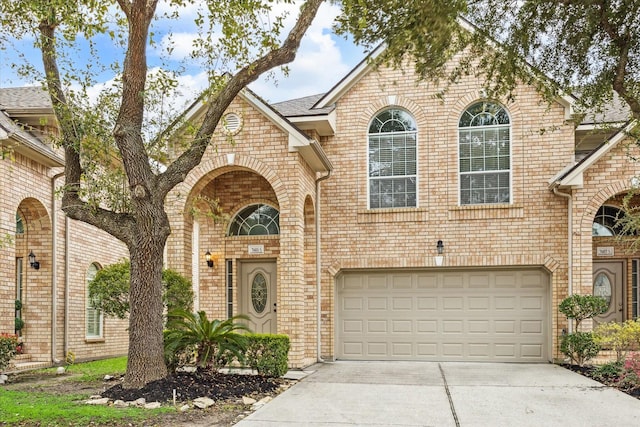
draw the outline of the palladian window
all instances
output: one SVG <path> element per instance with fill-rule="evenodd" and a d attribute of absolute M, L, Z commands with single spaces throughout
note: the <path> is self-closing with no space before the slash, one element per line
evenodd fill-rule
<path fill-rule="evenodd" d="M 624 212 L 619 208 L 612 206 L 601 206 L 595 216 L 592 226 L 592 236 L 597 237 L 601 237 L 614 236 L 622 234 L 632 234 L 624 231 L 623 227 L 619 220 L 623 218 Z"/>
<path fill-rule="evenodd" d="M 265 204 L 254 204 L 244 208 L 235 215 L 232 220 L 227 235 L 230 236 L 253 235 L 279 235 L 279 210 L 273 207 Z"/>
<path fill-rule="evenodd" d="M 413 207 L 417 206 L 417 164 L 416 141 L 417 129 L 415 121 L 411 115 L 403 110 L 395 108 L 389 108 L 376 115 L 370 124 L 368 132 L 368 161 L 369 209 Z"/>
<path fill-rule="evenodd" d="M 510 119 L 506 110 L 496 102 L 482 101 L 471 105 L 462 115 L 459 121 L 459 191 L 460 205 L 510 203 L 511 199 L 510 126 Z"/>

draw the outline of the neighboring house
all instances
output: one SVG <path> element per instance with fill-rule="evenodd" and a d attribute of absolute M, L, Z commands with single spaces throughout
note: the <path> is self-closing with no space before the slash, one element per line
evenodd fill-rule
<path fill-rule="evenodd" d="M 215 319 L 247 313 L 253 331 L 290 335 L 290 366 L 303 367 L 322 359 L 546 362 L 560 358 L 558 339 L 573 327 L 558 311 L 558 303 L 570 293 L 596 293 L 610 299 L 610 310 L 596 321 L 638 318 L 638 281 L 640 254 L 628 253 L 615 235 L 621 197 L 630 189 L 640 171 L 635 145 L 627 143 L 625 109 L 609 111 L 602 117 L 580 117 L 575 114 L 573 97 L 565 97 L 549 106 L 532 87 L 518 87 L 513 100 L 485 98 L 481 80 L 464 76 L 440 98 L 440 85 L 418 81 L 410 65 L 401 70 L 371 68 L 365 60 L 325 94 L 269 105 L 249 90 L 243 90 L 227 110 L 202 161 L 166 198 L 172 229 L 166 248 L 166 264 L 193 280 L 197 308 Z M 39 200 L 51 212 L 54 170 L 41 167 L 47 183 Z M 114 262 L 116 250 L 109 261 L 98 252 L 68 264 L 73 267 Z M 186 112 L 187 119 L 198 123 L 207 108 L 199 99 Z M 61 278 L 57 275 L 58 308 L 67 305 Z M 73 221 L 67 230 L 86 236 L 86 225 Z M 59 246 L 64 249 L 64 222 L 61 214 L 58 223 Z M 178 132 L 168 157 L 179 154 L 181 136 Z M 229 217 L 213 217 L 206 212 L 213 206 Z M 13 261 L 14 246 L 4 246 L 2 254 Z M 64 271 L 63 249 L 59 249 L 59 273 Z M 2 326 L 8 323 L 7 307 L 2 308 Z M 612 127 L 600 128 L 595 122 L 613 122 Z M 111 246 L 122 248 L 106 236 L 101 236 Z M 25 196 L 16 198 L 14 213 Z M 84 321 L 69 315 L 70 324 Z"/>
<path fill-rule="evenodd" d="M 14 333 L 15 317 L 21 318 L 25 325 L 19 332 L 25 355 L 20 360 L 20 367 L 64 361 L 68 354 L 75 354 L 78 360 L 127 353 L 127 322 L 103 317 L 100 312 L 92 308 L 87 297 L 87 281 L 103 266 L 116 262 L 127 255 L 126 247 L 105 233 L 87 224 L 68 219 L 60 209 L 60 200 L 56 193 L 64 183 L 63 168 L 64 164 L 63 151 L 52 144 L 57 132 L 57 125 L 47 93 L 37 87 L 0 88 L 0 143 L 3 155 L 0 165 L 0 320 L 0 332 Z M 21 301 L 22 309 L 16 310 L 15 299 Z"/>

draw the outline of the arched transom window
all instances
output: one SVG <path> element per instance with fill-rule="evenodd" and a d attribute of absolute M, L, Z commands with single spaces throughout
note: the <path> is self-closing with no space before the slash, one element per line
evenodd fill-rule
<path fill-rule="evenodd" d="M 279 210 L 273 207 L 265 204 L 254 204 L 244 208 L 234 216 L 229 227 L 228 236 L 253 235 L 279 235 Z"/>
<path fill-rule="evenodd" d="M 395 108 L 389 108 L 376 115 L 371 122 L 368 131 L 368 169 L 369 191 L 369 208 L 373 209 L 382 208 L 415 207 L 417 203 L 416 191 L 417 187 L 417 170 L 416 139 L 417 129 L 415 121 L 409 113 L 403 110 Z"/>
<path fill-rule="evenodd" d="M 482 101 L 471 105 L 462 115 L 459 121 L 459 165 L 460 205 L 479 204 L 509 203 L 511 199 L 510 190 L 510 119 L 506 110 L 499 104 L 487 101 Z"/>
<path fill-rule="evenodd" d="M 614 236 L 624 234 L 631 234 L 623 230 L 622 224 L 618 221 L 624 216 L 624 212 L 617 207 L 604 205 L 600 207 L 595 216 L 592 226 L 592 237 Z"/>

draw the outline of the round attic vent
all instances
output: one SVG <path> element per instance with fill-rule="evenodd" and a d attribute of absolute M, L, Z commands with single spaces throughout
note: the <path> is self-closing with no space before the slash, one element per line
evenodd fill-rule
<path fill-rule="evenodd" d="M 237 133 L 241 130 L 242 124 L 242 120 L 241 116 L 235 113 L 227 113 L 222 119 L 223 128 L 226 133 L 233 135 Z"/>

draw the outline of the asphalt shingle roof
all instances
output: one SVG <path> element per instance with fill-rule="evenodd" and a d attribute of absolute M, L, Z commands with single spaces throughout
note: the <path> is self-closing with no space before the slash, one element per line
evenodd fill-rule
<path fill-rule="evenodd" d="M 28 87 L 0 88 L 0 110 L 13 110 L 36 109 L 44 109 L 53 107 L 48 93 L 41 86 L 30 86 Z"/>
<path fill-rule="evenodd" d="M 282 115 L 286 117 L 297 117 L 322 115 L 327 114 L 334 110 L 335 105 L 323 108 L 311 109 L 325 93 L 319 94 L 304 97 L 271 104 L 272 107 Z"/>

